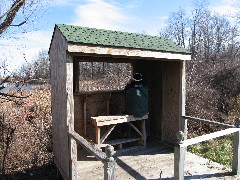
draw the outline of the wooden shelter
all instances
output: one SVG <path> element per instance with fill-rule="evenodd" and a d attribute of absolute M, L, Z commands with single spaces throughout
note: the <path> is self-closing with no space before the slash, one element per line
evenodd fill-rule
<path fill-rule="evenodd" d="M 107 130 L 102 139 L 99 138 L 101 131 L 94 131 L 94 127 L 91 122 L 93 117 L 100 116 L 117 115 L 124 109 L 123 90 L 113 90 L 87 91 L 81 89 L 80 72 L 81 62 L 94 62 L 131 63 L 132 73 L 137 72 L 143 74 L 144 80 L 149 86 L 149 113 L 146 121 L 147 141 L 154 140 L 170 144 L 178 142 L 176 133 L 180 131 L 184 131 L 185 124 L 181 117 L 185 115 L 185 61 L 190 60 L 191 56 L 189 52 L 183 48 L 166 39 L 159 37 L 140 34 L 122 32 L 68 25 L 59 24 L 55 26 L 49 52 L 51 73 L 52 105 L 53 131 L 53 143 L 54 159 L 57 166 L 65 180 L 70 179 L 77 179 L 78 170 L 77 156 L 81 156 L 77 146 L 76 141 L 83 146 L 96 157 L 103 162 L 106 167 L 104 173 L 114 176 L 109 168 L 114 161 L 112 159 L 112 149 L 106 149 L 105 153 L 101 152 L 94 144 L 92 137 L 97 137 L 100 141 L 104 141 L 114 128 Z M 139 133 L 144 141 L 144 131 Z M 125 120 L 124 122 L 128 121 L 124 116 Z"/>

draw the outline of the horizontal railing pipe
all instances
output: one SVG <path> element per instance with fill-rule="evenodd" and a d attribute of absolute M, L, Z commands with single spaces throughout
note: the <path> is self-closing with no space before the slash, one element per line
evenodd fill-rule
<path fill-rule="evenodd" d="M 199 143 L 205 141 L 213 139 L 219 137 L 234 133 L 240 131 L 240 128 L 230 128 L 223 130 L 219 131 L 204 135 L 189 139 L 183 141 L 180 145 L 181 147 L 185 147 Z"/>
<path fill-rule="evenodd" d="M 216 121 L 203 119 L 189 116 L 182 116 L 183 119 L 186 119 L 198 122 L 203 122 L 209 124 L 220 126 L 226 128 L 235 128 L 235 126 L 233 125 L 222 123 Z"/>

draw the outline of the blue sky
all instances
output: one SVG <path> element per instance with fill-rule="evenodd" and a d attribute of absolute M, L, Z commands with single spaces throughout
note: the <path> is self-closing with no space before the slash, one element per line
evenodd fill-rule
<path fill-rule="evenodd" d="M 24 62 L 30 62 L 37 54 L 40 50 L 44 49 L 48 50 L 55 24 L 68 24 L 107 29 L 131 32 L 144 33 L 152 35 L 157 35 L 160 30 L 165 27 L 167 19 L 171 12 L 176 12 L 181 7 L 190 13 L 194 0 L 52 0 L 46 5 L 44 5 L 40 12 L 38 12 L 33 22 L 24 26 L 19 30 L 28 30 L 24 33 L 17 31 L 10 32 L 12 31 L 10 30 L 1 37 L 0 48 L 0 52 L 3 56 L 1 58 L 5 58 L 9 64 L 9 68 L 17 67 Z M 215 12 L 222 14 L 227 14 L 236 12 L 240 2 L 239 0 L 209 0 L 209 8 Z M 32 31 L 28 31 L 29 27 Z"/>

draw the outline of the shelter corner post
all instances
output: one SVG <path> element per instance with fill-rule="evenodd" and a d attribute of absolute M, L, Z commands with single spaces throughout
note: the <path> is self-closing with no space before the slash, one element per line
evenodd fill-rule
<path fill-rule="evenodd" d="M 107 147 L 106 145 L 105 152 L 107 156 L 106 161 L 104 163 L 104 180 L 115 180 L 116 178 L 116 163 L 113 157 L 114 152 L 115 154 L 114 147 L 109 145 Z"/>
<path fill-rule="evenodd" d="M 233 151 L 232 166 L 232 173 L 235 175 L 239 175 L 240 173 L 240 167 L 239 163 L 240 155 L 240 132 L 238 131 L 234 133 L 233 146 Z M 236 120 L 236 128 L 240 128 L 240 117 L 237 117 Z"/>
<path fill-rule="evenodd" d="M 180 70 L 181 84 L 180 88 L 181 86 L 180 100 L 181 104 L 180 119 L 181 117 L 180 122 L 180 128 L 181 128 L 180 130 L 184 132 L 184 140 L 188 139 L 187 138 L 188 131 L 187 127 L 188 125 L 188 121 L 185 117 L 184 119 L 185 114 L 186 98 L 186 62 L 184 61 L 182 61 L 180 65 Z"/>
<path fill-rule="evenodd" d="M 184 133 L 182 131 L 178 131 L 176 135 L 177 135 L 177 140 L 178 140 L 174 148 L 174 179 L 177 180 L 184 180 L 184 164 L 185 158 L 186 148 L 185 146 L 181 146 L 182 142 L 183 144 L 184 137 Z"/>
<path fill-rule="evenodd" d="M 181 118 L 182 124 L 181 130 L 183 130 L 184 136 L 184 140 L 187 140 L 188 130 L 188 119 L 183 117 Z"/>
<path fill-rule="evenodd" d="M 69 132 L 74 132 L 74 102 L 73 91 L 74 85 L 73 76 L 73 58 L 71 55 L 67 55 L 66 70 L 66 83 L 67 103 L 67 118 L 68 131 L 68 136 L 69 156 L 69 179 L 73 180 L 77 180 L 77 145 L 75 140 L 70 136 L 69 137 Z"/>

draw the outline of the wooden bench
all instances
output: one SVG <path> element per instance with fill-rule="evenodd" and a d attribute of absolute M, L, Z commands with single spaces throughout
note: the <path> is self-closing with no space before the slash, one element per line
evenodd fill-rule
<path fill-rule="evenodd" d="M 96 137 L 96 144 L 97 142 L 98 146 L 103 147 L 107 145 L 108 144 L 115 145 L 119 145 L 121 150 L 122 147 L 123 142 L 124 143 L 136 141 L 140 141 L 145 148 L 146 146 L 146 140 L 147 138 L 145 124 L 145 120 L 149 119 L 148 118 L 148 115 L 146 115 L 142 117 L 135 117 L 131 115 L 117 115 L 113 116 L 103 116 L 91 117 L 92 123 L 95 127 Z M 110 134 L 116 126 L 117 124 L 121 124 L 123 123 L 128 123 L 131 128 L 137 132 L 140 136 L 139 138 L 127 138 L 119 139 L 115 140 L 105 141 Z M 103 126 L 109 126 L 109 127 L 105 133 L 101 137 L 101 129 L 99 129 Z M 132 122 L 134 121 L 139 121 L 141 122 L 141 126 L 139 130 Z"/>

